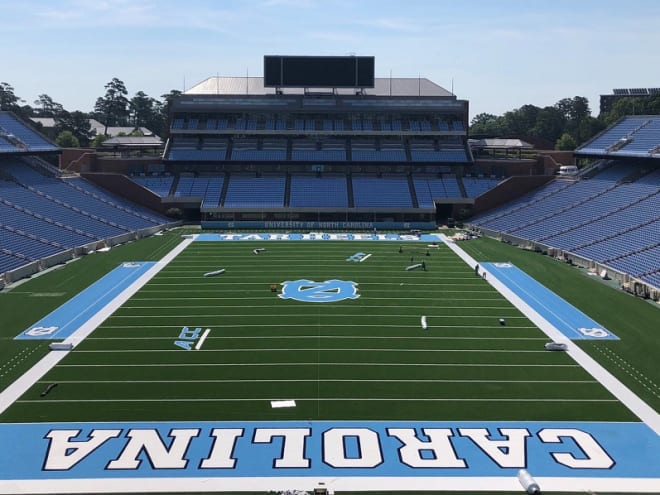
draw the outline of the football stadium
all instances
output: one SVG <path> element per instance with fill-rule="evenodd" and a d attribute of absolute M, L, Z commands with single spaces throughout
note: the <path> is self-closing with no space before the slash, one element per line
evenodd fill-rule
<path fill-rule="evenodd" d="M 210 77 L 169 101 L 168 137 L 161 157 L 144 159 L 124 150 L 109 158 L 61 147 L 12 111 L 0 116 L 0 493 L 379 493 L 660 493 L 660 116 L 628 115 L 578 147 L 566 161 L 558 155 L 531 154 L 518 144 L 469 139 L 469 102 L 426 78 L 375 78 L 374 57 L 269 56 L 265 56 L 263 77 Z"/>

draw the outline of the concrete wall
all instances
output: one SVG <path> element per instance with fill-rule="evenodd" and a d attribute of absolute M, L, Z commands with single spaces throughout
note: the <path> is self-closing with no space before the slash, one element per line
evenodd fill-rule
<path fill-rule="evenodd" d="M 83 177 L 93 183 L 115 194 L 128 200 L 141 205 L 159 213 L 165 213 L 165 208 L 160 197 L 151 191 L 139 185 L 123 174 L 99 172 L 100 173 L 82 173 Z"/>
<path fill-rule="evenodd" d="M 475 199 L 474 205 L 472 210 L 473 214 L 479 214 L 504 204 L 529 192 L 545 184 L 553 179 L 553 176 L 537 175 L 530 176 L 515 176 L 507 179 L 496 187 L 486 192 Z"/>
<path fill-rule="evenodd" d="M 62 150 L 59 159 L 59 169 L 78 173 L 91 170 L 96 167 L 96 150 L 92 148 L 85 149 L 81 148 L 67 148 Z"/>

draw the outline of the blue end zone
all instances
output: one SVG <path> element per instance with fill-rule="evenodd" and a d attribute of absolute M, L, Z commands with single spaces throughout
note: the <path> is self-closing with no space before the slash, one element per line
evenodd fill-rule
<path fill-rule="evenodd" d="M 146 478 L 281 477 L 292 476 L 347 477 L 515 477 L 519 469 L 527 469 L 537 477 L 640 478 L 660 479 L 660 437 L 643 423 L 551 422 L 459 422 L 345 421 L 273 422 L 64 423 L 0 424 L 0 480 Z"/>
<path fill-rule="evenodd" d="M 619 340 L 617 336 L 612 333 L 567 302 L 510 263 L 493 263 L 485 262 L 479 264 L 495 277 L 568 338 L 574 340 L 594 339 L 599 340 Z"/>
<path fill-rule="evenodd" d="M 125 262 L 113 270 L 20 334 L 14 339 L 58 340 L 67 338 L 155 264 L 155 262 Z"/>

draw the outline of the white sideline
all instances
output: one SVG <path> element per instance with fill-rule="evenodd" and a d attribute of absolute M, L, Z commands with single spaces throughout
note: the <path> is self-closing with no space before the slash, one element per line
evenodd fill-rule
<path fill-rule="evenodd" d="M 156 263 L 99 311 L 63 342 L 73 344 L 74 347 L 88 336 L 104 321 L 188 246 L 195 238 L 191 237 L 185 239 L 164 257 Z M 29 370 L 4 390 L 0 394 L 0 415 L 4 411 L 65 357 L 70 351 L 50 352 Z"/>
<path fill-rule="evenodd" d="M 501 282 L 496 277 L 480 266 L 480 274 L 488 273 L 487 282 L 491 285 L 543 331 L 549 337 L 554 341 L 566 342 L 568 349 L 567 354 L 574 360 L 636 415 L 657 434 L 660 435 L 660 415 L 614 376 L 584 351 L 574 342 L 570 340 L 562 333 Z M 457 245 L 443 234 L 440 234 L 446 245 L 472 268 L 476 268 L 477 262 Z"/>
<path fill-rule="evenodd" d="M 96 493 L 113 493 L 224 492 L 279 492 L 296 489 L 310 492 L 319 487 L 327 488 L 329 493 L 347 491 L 395 491 L 399 492 L 414 491 L 502 491 L 523 493 L 516 476 L 469 477 L 457 476 L 427 477 L 372 477 L 368 476 L 344 477 L 301 476 L 297 477 L 209 477 L 203 478 L 105 478 L 71 479 L 17 480 L 0 481 L 0 493 L 15 494 L 23 493 L 44 494 L 66 493 L 73 494 Z M 577 492 L 658 493 L 657 480 L 652 478 L 536 477 L 536 481 L 544 492 L 556 491 Z"/>

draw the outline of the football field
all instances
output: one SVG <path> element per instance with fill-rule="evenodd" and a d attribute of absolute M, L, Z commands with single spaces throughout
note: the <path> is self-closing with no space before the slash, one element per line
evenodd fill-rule
<path fill-rule="evenodd" d="M 73 462 L 73 451 L 89 443 L 95 431 L 122 431 L 106 438 L 103 448 L 122 437 L 122 447 L 106 453 L 104 472 L 112 477 L 126 476 L 127 455 L 147 474 L 131 472 L 128 478 L 186 478 L 166 462 L 159 468 L 158 455 L 190 461 L 198 468 L 209 462 L 209 438 L 216 438 L 212 451 L 234 467 L 245 457 L 253 457 L 235 477 L 229 471 L 204 471 L 204 476 L 231 482 L 204 489 L 195 484 L 190 491 L 258 491 L 265 486 L 299 488 L 327 482 L 328 476 L 351 477 L 343 468 L 357 468 L 356 479 L 371 480 L 375 475 L 361 469 L 383 467 L 379 475 L 420 480 L 409 489 L 438 489 L 427 477 L 460 477 L 466 484 L 444 484 L 452 489 L 511 489 L 518 469 L 540 470 L 542 476 L 567 477 L 549 444 L 560 443 L 577 467 L 587 468 L 576 476 L 648 478 L 651 488 L 658 480 L 657 467 L 647 475 L 638 467 L 615 475 L 591 442 L 569 431 L 585 431 L 602 446 L 597 434 L 611 424 L 644 425 L 612 392 L 567 353 L 544 350 L 549 336 L 442 242 L 408 242 L 404 239 L 379 242 L 340 241 L 304 242 L 288 241 L 192 242 L 152 277 L 8 407 L 1 417 L 6 424 L 34 424 L 65 425 L 68 437 L 47 436 L 46 471 L 61 440 L 60 467 L 37 478 L 65 479 L 64 471 L 76 477 L 97 477 L 91 459 L 99 450 Z M 399 468 L 384 469 L 396 458 L 408 466 L 405 447 L 415 443 L 421 473 L 403 473 Z M 629 452 L 640 437 L 649 442 L 641 453 L 658 453 L 658 437 L 634 432 L 619 452 Z M 129 431 L 153 427 L 158 433 L 127 454 L 136 438 Z M 474 482 L 474 478 L 498 476 L 498 468 L 510 479 L 502 485 Z M 558 465 L 545 470 L 525 449 Z M 272 469 L 282 468 L 282 474 L 267 472 L 255 464 L 263 457 Z M 246 479 L 285 476 L 271 486 Z M 142 491 L 170 491 L 186 485 L 171 484 Z M 205 437 L 206 445 L 197 455 L 194 439 Z M 316 463 L 324 465 L 320 471 L 300 472 Z M 482 465 L 483 471 L 450 470 Z M 360 483 L 335 486 L 362 490 Z M 187 437 L 180 431 L 201 425 Z M 550 440 L 546 429 L 554 430 L 558 440 Z M 414 439 L 401 431 L 410 425 Z M 432 431 L 444 431 L 443 441 Z M 334 444 L 342 452 L 328 453 Z M 215 431 L 225 428 L 225 438 Z M 618 467 L 627 463 L 615 458 Z"/>

